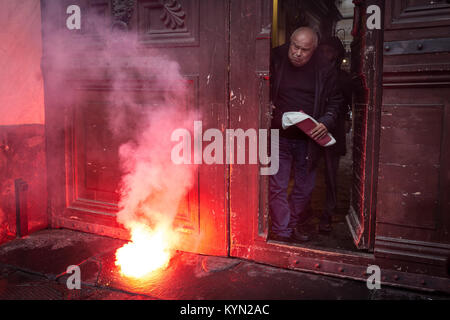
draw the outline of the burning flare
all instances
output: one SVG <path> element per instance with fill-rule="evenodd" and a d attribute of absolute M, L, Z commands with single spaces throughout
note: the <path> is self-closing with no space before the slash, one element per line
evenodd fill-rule
<path fill-rule="evenodd" d="M 174 235 L 168 228 L 160 227 L 153 230 L 147 226 L 142 224 L 136 224 L 131 229 L 131 242 L 116 250 L 116 266 L 120 267 L 121 274 L 127 277 L 138 278 L 142 278 L 156 270 L 167 267 L 171 257 L 171 244 L 173 241 Z"/>

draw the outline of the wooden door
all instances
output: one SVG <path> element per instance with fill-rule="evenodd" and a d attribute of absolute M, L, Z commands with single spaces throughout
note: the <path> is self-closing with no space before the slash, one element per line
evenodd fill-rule
<path fill-rule="evenodd" d="M 450 102 L 450 4 L 446 1 L 396 1 L 386 1 L 384 42 L 383 97 L 381 124 L 381 135 L 376 237 L 375 246 L 375 256 L 406 261 L 410 272 L 425 273 L 448 276 L 448 265 L 450 254 Z"/>
<path fill-rule="evenodd" d="M 372 5 L 377 5 L 382 13 L 384 9 L 384 1 L 373 0 L 359 1 L 354 0 L 355 7 L 354 22 L 352 33 L 354 39 L 352 43 L 352 61 L 351 72 L 354 83 L 353 118 L 353 176 L 350 209 L 346 219 L 355 244 L 357 248 L 372 251 L 374 246 L 378 171 L 379 141 L 380 131 L 381 100 L 382 52 L 383 29 L 367 29 L 367 8 Z"/>
<path fill-rule="evenodd" d="M 126 239 L 129 235 L 116 221 L 119 196 L 118 187 L 121 176 L 118 154 L 118 147 L 129 139 L 128 134 L 114 135 L 107 124 L 111 109 L 119 96 L 133 92 L 141 108 L 148 110 L 158 105 L 162 89 L 144 72 L 134 75 L 132 66 L 144 65 L 147 58 L 155 54 L 168 57 L 178 63 L 188 91 L 184 110 L 197 110 L 201 115 L 203 129 L 216 128 L 223 131 L 227 127 L 228 75 L 228 1 L 174 0 L 87 0 L 69 1 L 42 0 L 43 33 L 44 49 L 42 65 L 45 79 L 45 94 L 49 197 L 49 212 L 53 228 L 63 227 Z M 213 255 L 227 255 L 227 235 L 226 170 L 223 164 L 199 166 L 194 186 L 181 204 L 175 222 L 181 236 L 180 244 L 178 249 Z M 103 34 L 97 32 L 99 26 L 108 30 L 121 30 L 126 32 L 128 37 L 137 39 L 137 46 L 124 56 L 103 58 L 98 49 Z M 67 9 L 72 4 L 81 8 L 81 29 L 70 30 L 66 27 Z M 139 114 L 121 110 L 125 114 L 127 131 L 139 130 Z M 112 70 L 109 63 L 124 60 L 122 65 L 130 65 L 122 70 Z M 113 80 L 115 71 L 124 75 L 119 82 Z M 65 66 L 58 65 L 61 58 L 65 61 Z M 90 43 L 82 48 L 77 43 Z M 114 87 L 115 96 L 111 98 L 111 91 Z"/>
<path fill-rule="evenodd" d="M 231 0 L 231 18 L 230 43 L 231 47 L 230 66 L 230 90 L 231 94 L 230 111 L 230 127 L 234 129 L 270 129 L 269 82 L 269 70 L 271 39 L 272 6 L 270 0 Z M 231 255 L 235 256 L 255 259 L 255 252 L 259 246 L 265 247 L 268 229 L 268 212 L 267 207 L 268 177 L 260 175 L 260 166 L 253 164 L 232 165 L 230 169 L 230 241 Z M 247 145 L 246 150 L 250 150 Z"/>

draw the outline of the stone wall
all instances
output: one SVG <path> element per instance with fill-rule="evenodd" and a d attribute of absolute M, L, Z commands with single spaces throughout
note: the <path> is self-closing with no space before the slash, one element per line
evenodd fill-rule
<path fill-rule="evenodd" d="M 16 211 L 14 181 L 20 178 L 28 183 L 28 199 L 29 231 L 47 227 L 46 205 L 47 200 L 46 185 L 45 141 L 44 125 L 45 121 L 43 83 L 40 65 L 42 52 L 41 37 L 41 16 L 39 0 L 24 0 L 18 1 L 0 0 L 0 148 L 0 243 L 8 237 L 15 237 Z"/>

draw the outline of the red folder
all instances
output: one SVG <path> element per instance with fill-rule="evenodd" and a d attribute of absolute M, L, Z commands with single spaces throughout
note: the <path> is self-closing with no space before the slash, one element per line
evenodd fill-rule
<path fill-rule="evenodd" d="M 290 126 L 295 125 L 300 129 L 312 139 L 310 132 L 319 124 L 316 120 L 302 111 L 298 112 L 288 112 L 283 115 L 283 128 L 285 129 Z M 322 138 L 318 140 L 313 139 L 315 142 L 324 147 L 332 146 L 337 142 L 332 135 L 329 133 Z"/>

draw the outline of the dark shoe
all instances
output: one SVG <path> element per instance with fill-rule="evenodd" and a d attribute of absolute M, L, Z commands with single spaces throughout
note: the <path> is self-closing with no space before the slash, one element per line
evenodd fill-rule
<path fill-rule="evenodd" d="M 330 233 L 332 231 L 332 227 L 330 223 L 320 223 L 319 226 L 319 232 L 322 233 Z"/>
<path fill-rule="evenodd" d="M 294 230 L 294 231 L 291 237 L 291 240 L 295 242 L 306 242 L 310 240 L 311 238 L 311 237 L 308 233 L 304 231 Z"/>
<path fill-rule="evenodd" d="M 290 237 L 286 237 L 275 234 L 270 234 L 268 239 L 271 240 L 283 242 L 291 242 L 291 238 Z"/>

